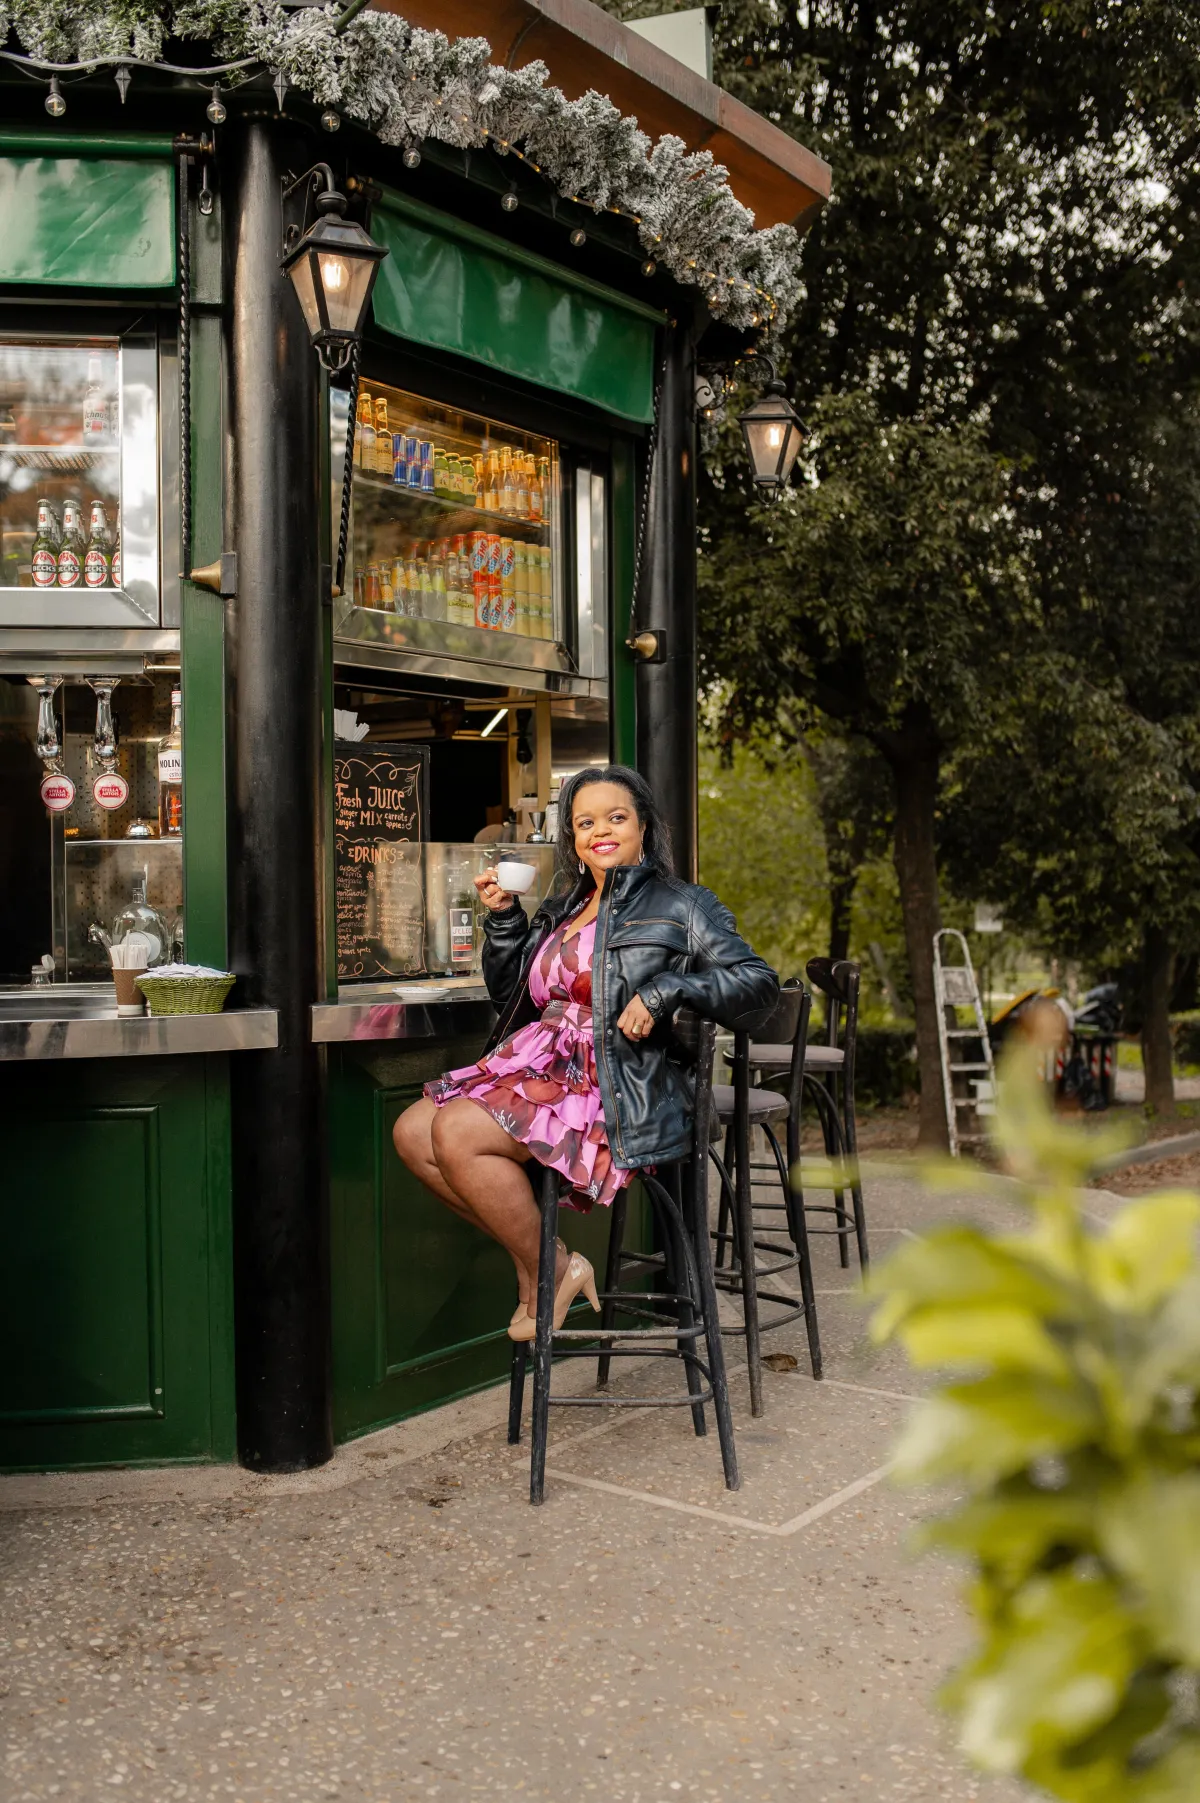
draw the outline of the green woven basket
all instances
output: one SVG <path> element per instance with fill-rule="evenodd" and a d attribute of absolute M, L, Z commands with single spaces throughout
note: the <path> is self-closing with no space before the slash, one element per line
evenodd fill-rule
<path fill-rule="evenodd" d="M 146 997 L 152 1016 L 207 1014 L 219 1014 L 236 979 L 233 974 L 189 979 L 156 978 L 151 972 L 137 978 L 137 986 Z"/>

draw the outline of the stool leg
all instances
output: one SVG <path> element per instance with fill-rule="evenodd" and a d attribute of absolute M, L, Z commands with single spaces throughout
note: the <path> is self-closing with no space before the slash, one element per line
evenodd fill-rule
<path fill-rule="evenodd" d="M 627 1213 L 628 1187 L 618 1191 L 613 1201 L 603 1292 L 601 1326 L 601 1351 L 597 1367 L 597 1388 L 605 1388 L 609 1381 L 611 1361 L 609 1350 L 613 1342 L 604 1338 L 605 1333 L 613 1328 L 618 1307 L 614 1294 L 618 1289 Z"/>
<path fill-rule="evenodd" d="M 843 1135 L 847 1155 L 854 1165 L 851 1190 L 857 1245 L 861 1270 L 864 1275 L 869 1267 L 869 1253 L 867 1239 L 865 1209 L 857 1163 L 857 1138 L 854 1099 L 843 1079 L 842 1092 L 842 1117 Z"/>
<path fill-rule="evenodd" d="M 695 1363 L 696 1339 L 685 1331 L 694 1327 L 697 1317 L 698 1298 L 693 1295 L 691 1265 L 685 1245 L 679 1244 L 675 1249 L 673 1289 L 680 1298 L 678 1305 L 678 1324 L 681 1331 L 676 1343 L 685 1371 L 689 1394 L 698 1397 L 703 1388 L 701 1374 Z M 677 1236 L 681 1234 L 683 1221 L 679 1182 L 679 1170 L 676 1166 L 673 1181 L 676 1203 L 681 1209 L 679 1218 L 671 1217 L 669 1232 Z M 703 1403 L 694 1401 L 691 1411 L 696 1437 L 705 1437 L 707 1432 Z"/>
<path fill-rule="evenodd" d="M 722 1184 L 719 1196 L 715 1262 L 718 1269 L 723 1267 L 727 1249 L 730 1244 L 731 1206 L 727 1188 Z M 725 1135 L 724 1168 L 729 1169 L 732 1147 L 732 1126 Z"/>
<path fill-rule="evenodd" d="M 801 1291 L 813 1376 L 818 1381 L 823 1375 L 823 1368 L 806 1222 L 802 1202 L 792 1188 L 787 1162 L 774 1130 L 768 1126 L 766 1132 L 778 1166 L 785 1202 L 788 1229 L 796 1252 Z"/>
<path fill-rule="evenodd" d="M 510 1386 L 508 1432 L 508 1444 L 520 1443 L 524 1387 L 527 1362 L 527 1343 L 515 1342 L 513 1348 L 510 1370 Z"/>
<path fill-rule="evenodd" d="M 760 1331 L 757 1300 L 752 1193 L 751 1189 L 748 1063 L 748 1035 L 740 1032 L 735 1037 L 735 1107 L 734 1130 L 735 1162 L 734 1176 L 735 1208 L 741 1254 L 741 1275 L 746 1347 L 752 1417 L 763 1415 Z"/>
<path fill-rule="evenodd" d="M 821 1120 L 827 1157 L 832 1160 L 839 1158 L 843 1151 L 840 1118 L 831 1085 L 827 1081 L 817 1083 L 818 1112 Z M 844 1189 L 834 1189 L 833 1196 L 838 1235 L 840 1266 L 844 1269 L 849 1269 L 849 1227 L 852 1219 L 845 1206 Z"/>
<path fill-rule="evenodd" d="M 741 1488 L 720 1321 L 708 1221 L 707 1168 L 698 1177 L 692 1172 L 692 1201 L 690 1225 L 716 1422 L 726 1486 L 732 1492 Z"/>
<path fill-rule="evenodd" d="M 541 1211 L 542 1216 L 537 1294 L 536 1334 L 534 1344 L 530 1502 L 539 1506 L 544 1500 L 544 1480 L 547 1445 L 554 1314 L 558 1204 L 558 1175 L 547 1167 L 542 1180 Z"/>

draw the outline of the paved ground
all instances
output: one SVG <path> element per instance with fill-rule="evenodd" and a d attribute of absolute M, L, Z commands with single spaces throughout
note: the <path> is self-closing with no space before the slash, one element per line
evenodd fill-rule
<path fill-rule="evenodd" d="M 967 1638 L 948 1567 L 910 1561 L 903 1544 L 920 1505 L 888 1485 L 882 1467 L 914 1384 L 898 1356 L 866 1349 L 853 1288 L 826 1239 L 819 1247 L 820 1310 L 829 1378 L 819 1386 L 806 1377 L 801 1336 L 788 1329 L 773 1344 L 798 1355 L 799 1371 L 768 1375 L 766 1419 L 751 1424 L 743 1377 L 734 1378 L 745 1488 L 731 1496 L 722 1487 L 715 1438 L 697 1442 L 684 1412 L 554 1416 L 547 1505 L 533 1512 L 525 1499 L 526 1453 L 505 1446 L 495 1392 L 358 1442 L 323 1472 L 277 1481 L 225 1470 L 0 1479 L 2 1702 L 7 1761 L 0 1794 L 7 1801 L 101 1798 L 386 1803 L 399 1799 L 600 1796 L 608 1803 L 675 1803 L 676 1799 L 1018 1803 L 1025 1791 L 968 1772 L 930 1698 Z M 878 1252 L 924 1221 L 959 1209 L 925 1199 L 911 1180 L 873 1180 L 867 1196 Z M 1012 1205 L 991 1200 L 966 1211 L 1011 1220 Z M 1117 1201 L 1092 1194 L 1088 1209 L 1103 1214 Z"/>

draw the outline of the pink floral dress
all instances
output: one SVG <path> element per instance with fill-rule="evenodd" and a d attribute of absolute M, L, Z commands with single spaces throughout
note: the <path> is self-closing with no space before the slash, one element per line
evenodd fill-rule
<path fill-rule="evenodd" d="M 593 920 L 571 939 L 564 938 L 569 920 L 548 939 L 530 968 L 530 997 L 542 1011 L 540 1019 L 528 1024 L 473 1066 L 449 1072 L 425 1086 L 424 1094 L 439 1106 L 460 1096 L 482 1105 L 512 1138 L 527 1146 L 537 1162 L 561 1172 L 573 1192 L 563 1202 L 586 1213 L 595 1204 L 610 1205 L 616 1192 L 627 1185 L 634 1173 L 614 1166 L 607 1140 L 595 1061 L 591 1001 L 591 966 L 596 924 Z"/>

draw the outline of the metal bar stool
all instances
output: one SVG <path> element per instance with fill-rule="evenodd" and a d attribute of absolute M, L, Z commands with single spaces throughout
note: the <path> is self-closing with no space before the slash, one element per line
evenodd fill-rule
<path fill-rule="evenodd" d="M 787 985 L 781 990 L 778 1005 L 760 1030 L 771 1039 L 787 1074 L 786 1091 L 751 1085 L 752 1041 L 746 1032 L 735 1033 L 732 1084 L 713 1086 L 717 1120 L 726 1127 L 725 1153 L 709 1150 L 721 1181 L 716 1233 L 718 1286 L 742 1295 L 743 1326 L 724 1330 L 745 1335 L 753 1416 L 762 1414 L 761 1334 L 804 1316 L 814 1379 L 822 1376 L 822 1360 L 805 1215 L 791 1184 L 790 1169 L 797 1156 L 811 998 L 803 986 Z M 793 1269 L 799 1277 L 800 1294 L 765 1287 L 773 1277 Z M 751 1128 L 762 1129 L 771 1155 L 767 1161 L 751 1159 Z M 756 1212 L 783 1216 L 782 1222 L 764 1224 L 755 1220 Z M 774 1304 L 777 1311 L 765 1322 L 760 1319 L 760 1303 Z M 768 1182 L 774 1201 L 754 1192 Z M 733 1262 L 727 1270 L 724 1262 L 732 1238 Z M 786 1153 L 777 1129 L 786 1127 Z M 755 1179 L 758 1171 L 771 1173 L 770 1179 Z"/>
<path fill-rule="evenodd" d="M 541 1186 L 541 1237 L 533 1363 L 530 1502 L 543 1503 L 549 1407 L 688 1407 L 697 1436 L 706 1435 L 705 1405 L 713 1403 L 726 1485 L 732 1491 L 740 1486 L 707 1222 L 707 1152 L 711 1128 L 711 1081 L 716 1033 L 713 1023 L 682 1017 L 675 1028 L 680 1041 L 693 1044 L 696 1100 L 689 1158 L 667 1171 L 638 1172 L 654 1207 L 664 1251 L 656 1255 L 625 1254 L 621 1243 L 626 1215 L 623 1196 L 614 1207 L 600 1328 L 554 1328 L 555 1258 L 559 1203 L 559 1175 L 547 1168 Z M 598 1386 L 604 1384 L 613 1357 L 674 1358 L 683 1363 L 686 1391 L 668 1396 L 552 1395 L 552 1359 L 595 1357 L 597 1340 L 601 1347 Z M 529 1343 L 514 1343 L 510 1381 L 509 1444 L 519 1443 Z M 661 1270 L 667 1289 L 639 1291 L 618 1287 L 624 1267 Z M 649 1326 L 617 1327 L 618 1313 L 645 1322 Z"/>
<path fill-rule="evenodd" d="M 806 1090 L 816 1106 L 827 1156 L 851 1161 L 850 1188 L 851 1206 L 847 1209 L 844 1188 L 834 1189 L 832 1205 L 800 1201 L 806 1215 L 816 1213 L 834 1216 L 832 1227 L 811 1226 L 811 1233 L 837 1233 L 841 1267 L 849 1268 L 849 1235 L 855 1235 L 860 1268 L 865 1272 L 869 1264 L 865 1209 L 857 1164 L 857 1143 L 854 1086 L 860 983 L 860 969 L 853 961 L 812 958 L 805 967 L 809 982 L 826 997 L 826 1043 L 807 1046 L 804 1069 Z M 766 1032 L 749 1049 L 750 1068 L 764 1078 L 788 1066 L 791 1047 L 772 1041 Z M 794 1168 L 800 1157 L 800 1110 L 789 1123 L 788 1158 Z"/>

